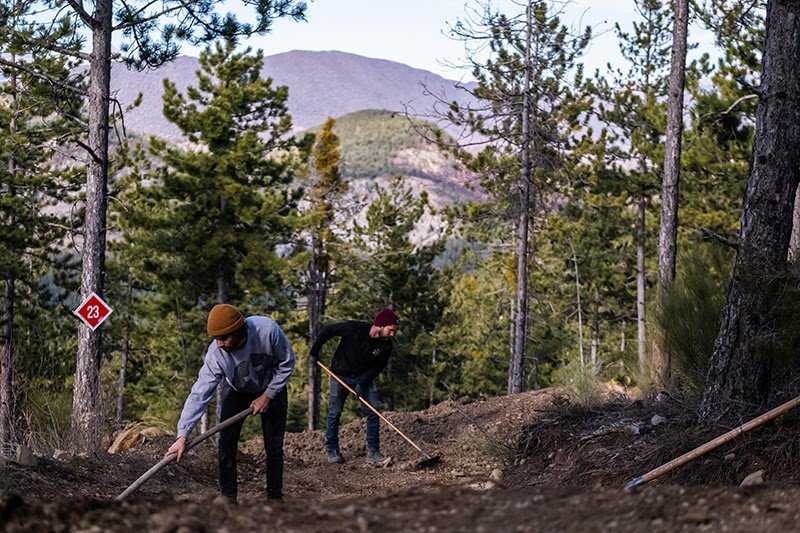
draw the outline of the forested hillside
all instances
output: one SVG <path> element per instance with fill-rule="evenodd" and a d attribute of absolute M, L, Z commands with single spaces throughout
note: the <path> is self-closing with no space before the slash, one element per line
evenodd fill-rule
<path fill-rule="evenodd" d="M 338 117 L 334 129 L 341 141 L 341 173 L 349 181 L 363 181 L 366 188 L 375 179 L 386 179 L 401 175 L 417 190 L 425 190 L 430 194 L 433 206 L 438 209 L 480 198 L 480 188 L 475 174 L 469 171 L 460 160 L 442 150 L 433 141 L 423 137 L 423 133 L 432 131 L 433 124 L 416 119 L 410 119 L 401 114 L 385 110 L 365 110 Z M 314 128 L 310 132 L 317 132 L 320 128 Z"/>

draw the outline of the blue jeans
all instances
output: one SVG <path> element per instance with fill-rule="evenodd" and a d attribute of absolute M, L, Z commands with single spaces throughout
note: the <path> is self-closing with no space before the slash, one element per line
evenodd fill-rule
<path fill-rule="evenodd" d="M 330 384 L 329 405 L 326 428 L 326 445 L 328 451 L 339 450 L 339 423 L 344 403 L 350 392 L 333 378 L 330 378 Z M 380 450 L 379 431 L 379 417 L 362 403 L 362 411 L 367 415 L 366 432 L 367 449 L 376 451 Z M 378 410 L 378 393 L 374 379 L 369 385 L 365 393 L 360 386 L 356 388 L 356 379 L 352 377 L 339 376 L 346 384 L 352 388 L 374 408 Z"/>

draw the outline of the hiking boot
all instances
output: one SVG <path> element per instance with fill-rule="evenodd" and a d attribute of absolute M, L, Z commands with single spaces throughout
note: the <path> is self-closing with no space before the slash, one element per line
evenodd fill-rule
<path fill-rule="evenodd" d="M 237 498 L 234 496 L 220 494 L 215 497 L 214 502 L 216 504 L 221 505 L 225 504 L 230 505 L 237 505 Z"/>
<path fill-rule="evenodd" d="M 378 466 L 385 466 L 389 464 L 391 460 L 391 457 L 384 456 L 379 450 L 368 450 L 366 459 L 367 463 Z"/>
<path fill-rule="evenodd" d="M 338 450 L 329 450 L 327 453 L 327 459 L 329 463 L 341 464 L 345 462 L 344 458 Z"/>

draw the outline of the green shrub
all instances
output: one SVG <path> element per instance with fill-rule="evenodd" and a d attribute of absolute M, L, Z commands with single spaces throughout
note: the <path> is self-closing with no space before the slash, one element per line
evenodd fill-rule
<path fill-rule="evenodd" d="M 732 251 L 718 246 L 695 246 L 684 253 L 679 259 L 675 282 L 667 294 L 660 314 L 655 317 L 657 333 L 663 340 L 663 345 L 671 357 L 673 376 L 687 385 L 691 390 L 702 391 L 708 368 L 708 364 L 719 329 L 720 315 L 725 303 L 726 291 L 729 280 Z"/>

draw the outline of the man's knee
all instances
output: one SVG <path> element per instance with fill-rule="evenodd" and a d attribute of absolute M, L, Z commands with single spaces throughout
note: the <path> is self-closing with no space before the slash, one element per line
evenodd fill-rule
<path fill-rule="evenodd" d="M 284 440 L 282 436 L 279 438 L 269 439 L 265 440 L 264 444 L 265 450 L 267 457 L 283 457 L 284 453 L 283 449 L 284 445 Z"/>
<path fill-rule="evenodd" d="M 334 401 L 329 402 L 328 414 L 330 415 L 338 417 L 340 416 L 343 410 L 343 403 L 338 403 Z"/>

